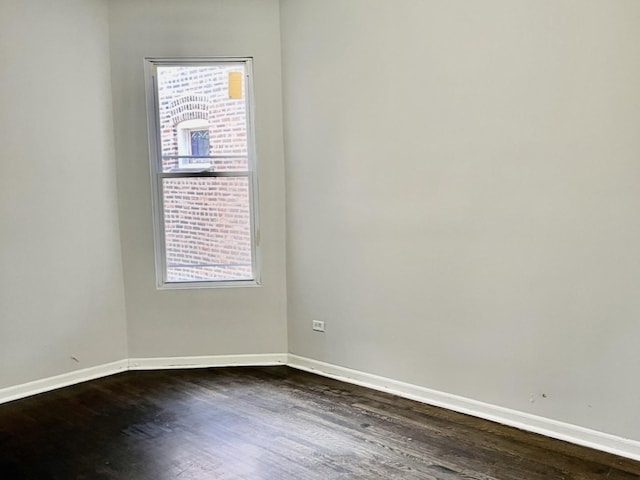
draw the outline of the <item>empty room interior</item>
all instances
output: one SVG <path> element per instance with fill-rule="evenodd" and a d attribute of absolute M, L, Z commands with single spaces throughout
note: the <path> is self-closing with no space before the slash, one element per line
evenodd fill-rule
<path fill-rule="evenodd" d="M 442 480 L 639 479 L 640 467 L 640 1 L 629 0 L 0 0 L 0 477 L 10 479 L 438 479 Z"/>

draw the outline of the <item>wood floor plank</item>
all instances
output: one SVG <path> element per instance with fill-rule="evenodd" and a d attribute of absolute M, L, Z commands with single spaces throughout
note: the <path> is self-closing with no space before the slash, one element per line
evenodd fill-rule
<path fill-rule="evenodd" d="M 390 479 L 417 480 L 640 480 L 640 463 L 390 395 L 284 367 L 236 368 L 128 372 L 0 405 L 0 478 L 11 480 L 70 479 L 195 480 L 208 479 L 287 480 Z"/>

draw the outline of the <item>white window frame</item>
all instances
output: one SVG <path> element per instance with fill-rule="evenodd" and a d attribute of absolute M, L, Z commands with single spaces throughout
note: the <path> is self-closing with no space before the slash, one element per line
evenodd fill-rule
<path fill-rule="evenodd" d="M 145 57 L 145 71 L 146 100 L 152 199 L 156 285 L 157 289 L 186 289 L 232 287 L 252 287 L 261 285 L 260 262 L 260 235 L 258 209 L 258 188 L 254 120 L 253 74 L 251 57 L 205 57 L 171 58 Z M 247 139 L 248 171 L 229 171 L 217 172 L 209 168 L 186 168 L 176 172 L 163 172 L 159 117 L 159 106 L 156 76 L 156 66 L 199 66 L 225 63 L 236 64 L 243 63 L 245 67 L 245 83 L 246 89 L 244 97 L 247 115 Z M 248 177 L 249 192 L 252 274 L 252 279 L 237 280 L 174 282 L 167 281 L 167 273 L 162 190 L 162 182 L 164 178 L 197 178 L 200 177 Z"/>
<path fill-rule="evenodd" d="M 210 128 L 207 120 L 203 119 L 192 119 L 180 122 L 176 125 L 177 133 L 177 137 L 178 155 L 192 156 L 190 133 L 195 130 L 202 130 Z M 190 163 L 187 158 L 179 158 L 178 160 L 180 169 L 200 169 L 207 168 L 211 165 L 209 161 L 203 162 L 198 162 Z"/>

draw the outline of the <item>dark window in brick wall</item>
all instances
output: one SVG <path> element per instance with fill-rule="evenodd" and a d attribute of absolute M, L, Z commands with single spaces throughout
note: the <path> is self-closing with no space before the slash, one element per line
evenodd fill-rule
<path fill-rule="evenodd" d="M 190 132 L 191 154 L 194 156 L 208 156 L 210 151 L 209 130 L 192 130 Z"/>

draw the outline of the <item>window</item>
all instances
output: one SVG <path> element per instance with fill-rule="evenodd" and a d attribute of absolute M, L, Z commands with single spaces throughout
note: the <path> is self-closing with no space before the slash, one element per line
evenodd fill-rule
<path fill-rule="evenodd" d="M 211 164 L 209 160 L 211 150 L 208 119 L 197 119 L 193 120 L 186 120 L 176 125 L 177 143 L 178 158 L 178 169 L 193 168 L 210 168 Z"/>
<path fill-rule="evenodd" d="M 255 285 L 259 283 L 258 262 L 258 238 L 255 162 L 252 117 L 251 62 L 249 58 L 220 59 L 146 59 L 148 115 L 153 199 L 155 251 L 157 284 L 159 288 L 190 288 L 214 286 Z"/>
<path fill-rule="evenodd" d="M 189 130 L 190 150 L 190 154 L 196 156 L 209 156 L 210 147 L 209 140 L 209 130 Z"/>

